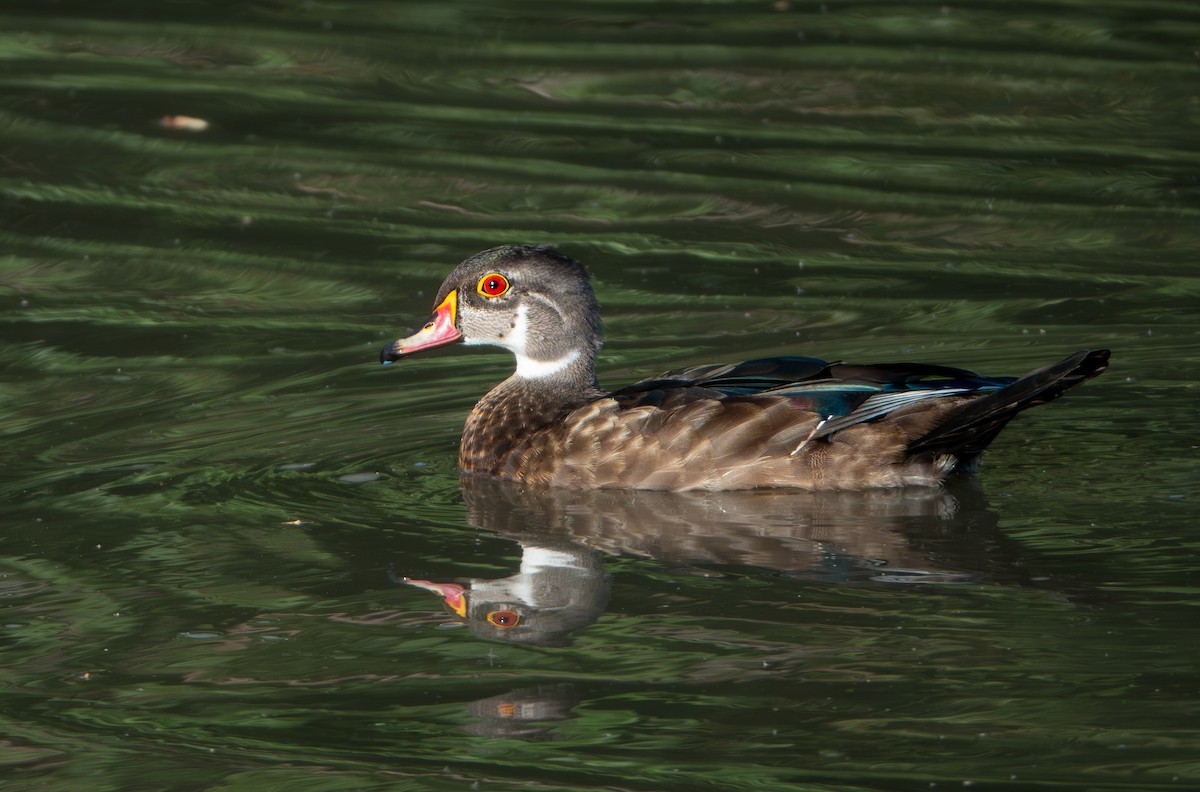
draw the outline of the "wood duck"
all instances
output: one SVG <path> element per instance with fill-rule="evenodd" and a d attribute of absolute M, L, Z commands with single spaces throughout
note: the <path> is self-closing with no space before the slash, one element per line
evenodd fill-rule
<path fill-rule="evenodd" d="M 453 343 L 501 346 L 516 355 L 516 373 L 488 392 L 469 413 L 461 440 L 458 466 L 465 472 L 554 487 L 671 490 L 726 490 L 779 487 L 815 490 L 938 485 L 952 472 L 975 470 L 984 449 L 1019 411 L 1049 401 L 1106 369 L 1109 350 L 1083 350 L 1020 378 L 983 376 L 967 370 L 917 363 L 856 365 L 804 357 L 782 357 L 674 370 L 611 392 L 599 387 L 593 365 L 603 339 L 598 307 L 584 265 L 548 246 L 504 245 L 471 256 L 454 269 L 440 287 L 432 317 L 419 331 L 382 349 L 382 363 Z"/>

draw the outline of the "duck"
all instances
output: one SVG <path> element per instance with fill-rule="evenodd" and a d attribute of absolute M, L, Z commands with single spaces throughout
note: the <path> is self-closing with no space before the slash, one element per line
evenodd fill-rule
<path fill-rule="evenodd" d="M 953 474 L 975 472 L 988 445 L 1018 412 L 1053 399 L 1107 369 L 1109 349 L 1083 350 L 1020 377 L 986 376 L 964 369 L 921 363 L 850 364 L 797 355 L 673 369 L 614 391 L 600 387 L 594 366 L 603 339 L 599 307 L 586 266 L 551 245 L 506 244 L 472 255 L 452 270 L 438 290 L 432 315 L 419 330 L 382 348 L 379 359 L 386 365 L 432 349 L 458 344 L 496 346 L 513 353 L 516 371 L 481 398 L 465 420 L 457 461 L 462 474 L 509 480 L 532 487 L 682 491 L 781 488 L 801 490 L 857 490 L 900 487 L 939 487 Z"/>

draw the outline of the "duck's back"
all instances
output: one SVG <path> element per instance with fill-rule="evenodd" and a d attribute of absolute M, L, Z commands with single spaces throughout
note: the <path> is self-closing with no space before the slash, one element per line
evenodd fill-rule
<path fill-rule="evenodd" d="M 772 358 L 725 366 L 707 366 L 669 372 L 593 399 L 542 426 L 499 432 L 517 440 L 507 447 L 501 467 L 483 472 L 550 486 L 673 490 L 784 487 L 811 489 L 855 489 L 917 485 L 937 486 L 951 470 L 972 467 L 985 447 L 1014 415 L 1031 405 L 1046 401 L 1104 369 L 1105 353 L 1082 352 L 1021 379 L 987 377 L 965 370 L 919 364 L 846 365 L 809 358 Z"/>

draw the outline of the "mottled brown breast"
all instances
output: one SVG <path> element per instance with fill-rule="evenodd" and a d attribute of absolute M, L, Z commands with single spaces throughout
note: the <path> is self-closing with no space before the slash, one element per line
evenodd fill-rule
<path fill-rule="evenodd" d="M 590 390 L 568 398 L 558 391 L 514 377 L 497 386 L 475 405 L 466 422 L 460 443 L 459 466 L 463 471 L 519 480 L 525 478 L 528 470 L 537 468 L 555 449 L 555 439 L 564 429 L 563 422 L 574 410 L 603 394 L 597 390 Z"/>

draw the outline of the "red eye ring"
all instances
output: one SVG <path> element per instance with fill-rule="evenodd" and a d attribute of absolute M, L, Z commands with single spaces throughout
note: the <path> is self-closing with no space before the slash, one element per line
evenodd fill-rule
<path fill-rule="evenodd" d="M 520 616 L 518 612 L 511 610 L 500 610 L 487 613 L 486 619 L 489 623 L 495 626 L 503 628 L 510 628 L 516 626 L 520 620 Z"/>
<path fill-rule="evenodd" d="M 510 289 L 510 284 L 507 278 L 501 274 L 497 273 L 490 273 L 481 278 L 477 286 L 478 292 L 483 296 L 491 298 L 498 297 L 506 293 Z"/>

